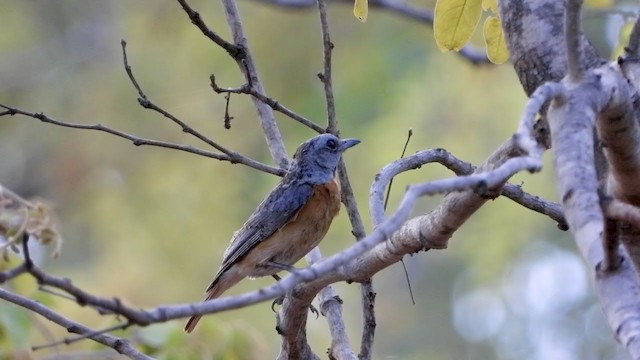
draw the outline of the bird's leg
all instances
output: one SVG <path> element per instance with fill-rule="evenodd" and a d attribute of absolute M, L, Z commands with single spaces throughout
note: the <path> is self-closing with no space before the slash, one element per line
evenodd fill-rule
<path fill-rule="evenodd" d="M 266 267 L 271 267 L 286 271 L 293 273 L 295 273 L 299 270 L 293 266 L 276 262 L 272 261 L 268 261 L 264 263 L 265 268 Z M 278 280 L 280 279 L 275 279 Z"/>
<path fill-rule="evenodd" d="M 283 296 L 277 297 L 272 303 L 271 308 L 273 312 L 276 312 L 275 307 L 277 305 L 282 305 L 282 304 L 284 300 L 284 294 Z M 280 275 L 274 274 L 272 276 L 276 281 L 280 281 L 281 279 Z"/>
<path fill-rule="evenodd" d="M 276 298 L 272 303 L 271 308 L 273 312 L 276 312 L 275 307 L 277 305 L 282 305 L 285 296 L 283 295 L 281 296 Z M 311 312 L 315 314 L 316 316 L 316 320 L 319 316 L 319 312 L 311 303 L 309 307 L 309 308 Z M 287 267 L 296 270 L 298 270 L 292 266 L 285 265 L 277 263 L 274 263 L 279 265 L 274 266 L 273 262 L 268 262 L 267 264 L 274 267 L 281 266 Z M 281 277 L 277 274 L 273 274 L 272 276 L 276 281 L 280 281 Z M 283 269 L 286 270 L 288 269 Z"/>

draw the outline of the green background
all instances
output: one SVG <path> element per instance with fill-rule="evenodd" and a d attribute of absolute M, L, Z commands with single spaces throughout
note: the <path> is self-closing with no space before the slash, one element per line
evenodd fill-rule
<path fill-rule="evenodd" d="M 54 204 L 65 242 L 61 256 L 50 260 L 47 249 L 35 249 L 38 261 L 50 273 L 70 278 L 80 287 L 101 296 L 116 297 L 137 308 L 200 301 L 231 236 L 279 179 L 248 168 L 167 149 L 140 147 L 104 133 L 66 129 L 22 117 L 0 119 L 0 183 L 27 198 L 38 196 Z M 234 117 L 230 131 L 223 128 L 224 97 L 210 91 L 208 76 L 213 73 L 222 87 L 238 87 L 243 80 L 234 61 L 193 26 L 176 1 L 44 1 L 2 0 L 0 18 L 0 103 L 78 123 L 100 123 L 144 137 L 205 147 L 161 115 L 141 108 L 122 65 L 120 39 L 126 39 L 130 64 L 149 99 L 227 147 L 258 160 L 272 163 L 250 101 L 246 96 L 231 96 L 230 113 Z M 500 198 L 487 204 L 453 236 L 448 249 L 404 258 L 417 304 L 412 304 L 401 265 L 396 264 L 375 276 L 377 327 L 374 359 L 616 359 L 622 356 L 592 295 L 589 271 L 582 264 L 567 233 L 558 230 L 553 221 Z M 478 164 L 514 132 L 526 98 L 510 65 L 473 66 L 455 54 L 438 52 L 429 25 L 370 8 L 369 20 L 362 24 L 353 17 L 351 4 L 330 3 L 329 12 L 332 39 L 336 46 L 333 59 L 334 88 L 341 135 L 363 140 L 344 156 L 368 232 L 371 228 L 367 207 L 369 187 L 377 171 L 400 155 L 409 128 L 414 129 L 408 153 L 429 148 L 445 148 L 463 160 Z M 238 2 L 249 44 L 268 95 L 324 126 L 325 112 L 323 88 L 316 75 L 323 65 L 319 20 L 314 6 L 304 10 L 273 7 L 252 1 Z M 183 320 L 120 332 L 150 354 L 163 359 L 263 359 L 277 356 L 279 341 L 269 303 L 206 317 L 192 336 L 182 333 Z M 102 346 L 87 341 L 30 353 L 29 347 L 69 336 L 65 330 L 12 305 L 0 302 L 0 359 L 45 359 L 61 354 L 90 358 L 107 354 Z M 40 300 L 69 317 L 99 330 L 116 322 L 69 301 L 38 292 L 34 280 L 24 277 L 4 286 Z M 359 347 L 361 315 L 358 285 L 335 284 L 344 302 L 344 314 L 353 347 Z M 542 173 L 517 175 L 512 181 L 533 194 L 556 200 L 549 153 Z M 389 206 L 395 209 L 406 185 L 452 175 L 436 164 L 397 177 Z M 354 242 L 344 208 L 320 247 L 325 255 L 336 253 Z M 225 38 L 230 39 L 220 4 L 210 1 L 192 1 L 212 29 Z M 277 120 L 290 153 L 314 132 L 279 114 Z M 322 358 L 330 344 L 326 322 L 311 316 L 307 327 L 312 347 Z M 270 278 L 243 282 L 228 292 L 230 296 L 273 283 Z M 421 198 L 414 213 L 421 214 L 435 207 L 440 197 Z M 586 20 L 596 31 L 602 20 Z M 419 5 L 432 10 L 432 2 Z"/>

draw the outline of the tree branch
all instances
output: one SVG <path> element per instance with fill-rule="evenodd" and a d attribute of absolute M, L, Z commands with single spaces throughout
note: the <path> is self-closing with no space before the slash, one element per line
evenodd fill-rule
<path fill-rule="evenodd" d="M 353 352 L 346 329 L 342 313 L 342 301 L 330 285 L 323 288 L 320 292 L 318 296 L 320 304 L 319 308 L 322 315 L 326 317 L 328 323 L 331 336 L 331 346 L 329 352 L 329 356 L 337 360 L 348 359 L 356 360 L 356 356 Z M 319 249 L 315 248 L 307 257 L 310 264 L 316 263 L 322 259 Z"/>
<path fill-rule="evenodd" d="M 34 113 L 0 104 L 0 107 L 4 108 L 8 110 L 4 115 L 20 115 L 31 118 L 37 119 L 43 122 L 63 127 L 86 130 L 92 130 L 104 132 L 130 141 L 136 146 L 142 146 L 144 145 L 178 150 L 203 156 L 223 161 L 227 161 L 233 164 L 239 163 L 264 172 L 280 176 L 284 176 L 285 170 L 275 168 L 244 156 L 235 152 L 228 151 L 228 154 L 219 154 L 188 145 L 178 144 L 149 139 L 138 137 L 112 128 L 101 124 L 81 124 L 66 122 L 54 119 L 42 113 Z"/>
<path fill-rule="evenodd" d="M 240 53 L 241 49 L 233 44 L 225 40 L 210 29 L 208 27 L 201 17 L 199 13 L 192 8 L 190 6 L 185 0 L 177 0 L 193 24 L 200 29 L 203 34 L 210 39 L 215 43 L 224 49 L 235 59 Z"/>
<path fill-rule="evenodd" d="M 121 43 L 124 67 L 128 76 L 139 95 L 138 102 L 143 108 L 155 111 L 166 117 L 181 127 L 182 131 L 191 135 L 221 152 L 230 157 L 233 157 L 233 152 L 218 144 L 194 129 L 175 116 L 151 102 L 141 88 L 135 78 L 131 67 L 128 62 L 126 50 L 126 41 L 122 40 Z"/>
<path fill-rule="evenodd" d="M 326 130 L 312 121 L 282 105 L 279 101 L 277 101 L 258 92 L 248 83 L 238 88 L 223 88 L 217 85 L 214 74 L 210 78 L 212 89 L 217 93 L 225 93 L 248 94 L 268 105 L 273 109 L 310 128 L 319 133 L 324 133 Z"/>
<path fill-rule="evenodd" d="M 7 301 L 38 314 L 64 328 L 69 332 L 83 335 L 97 342 L 114 349 L 117 352 L 136 360 L 152 360 L 154 359 L 136 350 L 128 340 L 115 337 L 111 335 L 102 333 L 98 333 L 91 329 L 81 324 L 71 320 L 57 313 L 45 306 L 35 301 L 18 295 L 1 288 L 0 289 L 0 299 Z"/>
<path fill-rule="evenodd" d="M 370 8 L 375 8 L 390 12 L 395 14 L 424 24 L 429 27 L 433 27 L 433 12 L 429 10 L 415 6 L 404 1 L 390 0 L 369 0 L 368 4 Z M 467 45 L 455 54 L 460 56 L 465 60 L 474 65 L 478 65 L 491 64 L 485 52 L 470 45 Z M 316 4 L 316 0 L 256 0 L 256 2 L 262 3 L 270 5 L 298 9 L 307 9 L 311 8 Z M 353 6 L 353 0 L 333 0 L 337 3 Z"/>
<path fill-rule="evenodd" d="M 566 51 L 567 55 L 568 77 L 570 82 L 576 83 L 582 79 L 583 75 L 583 70 L 581 55 L 580 37 L 582 33 L 580 17 L 581 14 L 582 0 L 567 0 L 567 3 L 565 11 L 565 41 L 567 49 Z"/>
<path fill-rule="evenodd" d="M 331 65 L 332 52 L 334 45 L 331 40 L 326 10 L 325 0 L 317 0 L 317 3 L 321 26 L 322 41 L 323 47 L 323 71 L 317 75 L 324 86 L 327 114 L 327 124 L 328 122 L 327 132 L 337 135 L 339 134 L 336 118 L 335 105 L 332 84 L 332 63 Z"/>
<path fill-rule="evenodd" d="M 633 27 L 630 35 L 628 44 L 625 48 L 625 58 L 636 58 L 636 60 L 640 60 L 640 53 L 640 14 L 639 12 Z"/>
<path fill-rule="evenodd" d="M 234 0 L 222 0 L 225 15 L 234 40 L 234 45 L 240 50 L 238 56 L 234 57 L 241 71 L 243 71 L 247 80 L 258 93 L 264 94 L 265 91 L 259 78 L 256 67 L 249 49 L 240 18 L 240 16 Z M 288 169 L 289 161 L 279 129 L 276 123 L 272 108 L 255 97 L 251 97 L 272 157 L 275 163 L 282 169 Z"/>

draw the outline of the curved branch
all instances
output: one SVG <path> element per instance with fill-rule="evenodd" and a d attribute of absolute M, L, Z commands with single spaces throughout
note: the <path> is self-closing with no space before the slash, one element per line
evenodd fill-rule
<path fill-rule="evenodd" d="M 35 301 L 18 295 L 1 288 L 0 289 L 0 298 L 9 302 L 38 314 L 64 328 L 71 333 L 79 334 L 111 348 L 119 353 L 136 360 L 152 360 L 154 359 L 140 352 L 134 348 L 130 341 L 107 334 L 103 333 L 99 333 L 81 324 L 71 320 L 57 313 L 45 306 Z"/>

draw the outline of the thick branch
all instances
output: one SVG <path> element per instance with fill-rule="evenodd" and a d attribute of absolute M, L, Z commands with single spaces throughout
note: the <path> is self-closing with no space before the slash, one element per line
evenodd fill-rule
<path fill-rule="evenodd" d="M 547 81 L 557 81 L 563 78 L 567 72 L 567 66 L 566 47 L 564 33 L 564 17 L 565 1 L 551 0 L 500 0 L 499 8 L 504 34 L 514 67 L 527 95 L 532 94 L 535 89 Z M 580 50 L 585 68 L 592 68 L 605 62 L 582 34 L 580 34 Z"/>
<path fill-rule="evenodd" d="M 607 191 L 615 198 L 636 206 L 640 206 L 640 188 L 636 185 L 640 175 L 640 131 L 633 101 L 637 97 L 637 93 L 630 87 L 626 79 L 620 75 L 619 68 L 606 67 L 597 73 L 604 85 L 602 96 L 606 102 L 606 107 L 600 112 L 596 122 L 598 133 L 609 167 L 609 174 L 607 182 Z"/>

